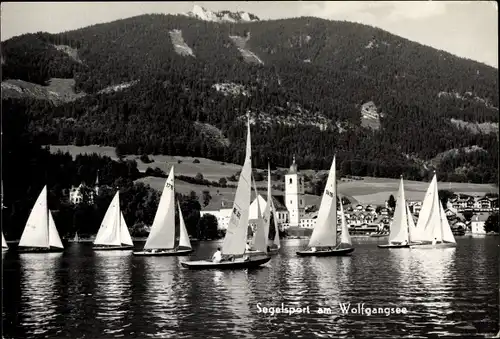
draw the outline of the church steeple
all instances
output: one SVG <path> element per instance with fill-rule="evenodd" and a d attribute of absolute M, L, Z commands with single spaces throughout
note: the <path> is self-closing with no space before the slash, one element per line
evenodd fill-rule
<path fill-rule="evenodd" d="M 99 170 L 97 170 L 96 180 L 95 183 L 95 187 L 94 187 L 96 195 L 99 195 Z"/>
<path fill-rule="evenodd" d="M 295 155 L 293 155 L 293 162 L 289 169 L 288 174 L 297 174 L 298 170 L 297 163 L 296 165 Z"/>

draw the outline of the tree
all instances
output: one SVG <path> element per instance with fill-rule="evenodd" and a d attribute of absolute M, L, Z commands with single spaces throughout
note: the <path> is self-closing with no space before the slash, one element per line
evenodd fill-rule
<path fill-rule="evenodd" d="M 396 201 L 393 195 L 391 194 L 388 201 L 388 207 L 391 207 L 389 208 L 394 209 L 396 205 Z"/>
<path fill-rule="evenodd" d="M 125 155 L 125 146 L 122 144 L 117 144 L 117 146 L 115 148 L 115 153 L 118 158 L 118 159 L 123 160 L 123 159 Z"/>
<path fill-rule="evenodd" d="M 203 206 L 205 207 L 209 204 L 212 197 L 211 196 L 209 191 L 208 190 L 204 190 L 202 193 L 203 202 Z"/>
<path fill-rule="evenodd" d="M 225 178 L 220 178 L 219 181 L 220 186 L 222 187 L 226 187 L 227 183 L 227 179 Z"/>
<path fill-rule="evenodd" d="M 200 240 L 210 240 L 218 238 L 218 223 L 217 219 L 214 215 L 210 214 L 204 214 L 199 220 L 197 227 L 198 231 L 198 236 Z"/>
<path fill-rule="evenodd" d="M 462 212 L 462 214 L 466 221 L 471 221 L 472 218 L 474 214 L 472 211 L 466 211 Z"/>
<path fill-rule="evenodd" d="M 448 208 L 447 207 L 448 200 L 454 196 L 455 194 L 454 192 L 447 190 L 439 190 L 438 192 L 439 198 L 441 202 L 444 209 Z"/>
<path fill-rule="evenodd" d="M 499 233 L 499 225 L 498 212 L 494 212 L 496 213 L 490 214 L 490 215 L 485 222 L 484 227 L 485 232 L 489 233 L 490 232 L 494 232 Z"/>

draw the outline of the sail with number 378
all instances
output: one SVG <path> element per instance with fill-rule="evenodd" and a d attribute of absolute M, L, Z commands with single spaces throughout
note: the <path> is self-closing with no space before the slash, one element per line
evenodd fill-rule
<path fill-rule="evenodd" d="M 336 256 L 347 255 L 355 250 L 350 243 L 350 238 L 341 235 L 341 241 L 337 242 L 337 199 L 336 176 L 336 162 L 334 156 L 320 206 L 315 226 L 308 245 L 309 249 L 302 251 L 298 251 L 296 255 L 303 256 Z M 349 239 L 347 244 L 342 244 L 342 239 Z M 347 227 L 343 227 L 341 232 L 348 232 Z"/>

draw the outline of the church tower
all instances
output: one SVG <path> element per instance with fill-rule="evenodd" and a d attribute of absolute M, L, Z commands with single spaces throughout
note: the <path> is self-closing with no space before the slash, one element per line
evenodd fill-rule
<path fill-rule="evenodd" d="M 302 175 L 298 173 L 298 169 L 295 160 L 295 156 L 294 156 L 292 165 L 291 165 L 287 175 L 285 175 L 285 204 L 288 210 L 289 214 L 289 226 L 300 226 L 300 220 L 304 215 L 305 204 L 304 191 L 304 183 Z"/>

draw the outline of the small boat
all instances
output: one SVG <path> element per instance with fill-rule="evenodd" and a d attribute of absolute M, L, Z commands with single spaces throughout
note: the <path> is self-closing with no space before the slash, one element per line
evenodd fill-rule
<path fill-rule="evenodd" d="M 2 252 L 8 251 L 9 248 L 6 242 L 5 238 L 3 234 L 3 231 L 2 233 Z"/>
<path fill-rule="evenodd" d="M 175 180 L 174 167 L 172 166 L 168 177 L 165 183 L 164 187 L 150 233 L 142 251 L 134 251 L 133 254 L 137 256 L 163 256 L 186 255 L 193 251 L 190 243 L 179 202 L 178 204 L 179 226 L 179 243 L 178 248 L 175 248 Z"/>
<path fill-rule="evenodd" d="M 104 217 L 98 232 L 93 243 L 93 249 L 101 251 L 116 250 L 129 250 L 133 249 L 133 242 L 123 215 L 120 208 L 119 191 L 117 191 Z"/>
<path fill-rule="evenodd" d="M 336 162 L 334 156 L 318 213 L 317 221 L 312 233 L 308 246 L 309 249 L 295 252 L 299 256 L 346 256 L 354 251 L 346 223 L 341 199 L 341 232 L 340 241 L 337 241 L 337 200 L 336 177 Z"/>
<path fill-rule="evenodd" d="M 263 213 L 261 214 L 259 199 L 259 195 L 254 181 L 253 181 L 255 193 L 257 197 L 258 220 L 257 223 L 256 232 L 254 232 L 250 247 L 252 248 L 246 251 L 247 254 L 262 253 L 275 254 L 279 253 L 280 246 L 279 235 L 279 230 L 276 219 L 274 218 L 275 235 L 273 239 L 269 239 L 270 233 L 270 226 L 271 210 L 275 216 L 275 208 L 272 200 L 271 187 L 271 178 L 270 165 L 268 162 L 268 186 L 266 206 Z"/>
<path fill-rule="evenodd" d="M 279 229 L 278 222 L 276 216 L 277 215 L 273 200 L 272 199 L 271 172 L 269 162 L 268 165 L 268 194 L 267 198 L 271 208 L 273 217 L 273 224 L 275 232 L 275 235 L 269 250 L 268 251 L 269 254 L 278 254 L 281 247 L 279 233 Z M 270 221 L 267 221 L 267 223 L 270 224 Z M 264 216 L 267 216 L 266 212 Z M 270 230 L 270 225 L 268 227 Z M 270 214 L 269 215 L 270 220 Z"/>
<path fill-rule="evenodd" d="M 51 212 L 48 208 L 47 199 L 47 186 L 44 186 L 33 207 L 26 223 L 26 225 L 18 245 L 17 252 L 24 253 L 22 252 L 36 253 L 59 252 L 63 251 L 64 247 L 58 232 Z"/>
<path fill-rule="evenodd" d="M 183 262 L 181 264 L 184 268 L 195 269 L 238 269 L 255 268 L 270 261 L 271 257 L 264 253 L 249 255 L 245 254 L 249 220 L 249 212 L 251 196 L 251 178 L 252 174 L 251 157 L 251 145 L 250 124 L 247 120 L 247 136 L 245 160 L 239 179 L 232 211 L 227 230 L 221 250 L 222 254 L 222 262 L 213 262 L 210 260 L 203 260 Z"/>
<path fill-rule="evenodd" d="M 389 239 L 388 244 L 382 245 L 378 245 L 379 248 L 410 248 L 410 235 L 407 211 L 407 206 L 405 198 L 404 188 L 403 177 L 401 176 L 399 188 L 396 203 L 393 220 L 390 227 Z"/>
<path fill-rule="evenodd" d="M 77 242 L 81 241 L 79 239 L 78 233 L 76 231 L 74 238 L 70 240 L 67 241 L 71 242 Z"/>
<path fill-rule="evenodd" d="M 439 199 L 438 191 L 437 178 L 435 172 L 433 178 L 429 186 L 424 199 L 417 223 L 416 228 L 417 233 L 413 239 L 419 242 L 418 244 L 411 244 L 410 248 L 415 249 L 443 248 L 456 247 L 456 242 L 442 205 Z"/>
<path fill-rule="evenodd" d="M 7 244 L 2 230 L 2 252 L 4 252 L 8 251 L 9 248 Z M 2 210 L 6 208 L 3 203 L 3 179 L 1 182 L 1 201 L 0 205 Z"/>

